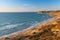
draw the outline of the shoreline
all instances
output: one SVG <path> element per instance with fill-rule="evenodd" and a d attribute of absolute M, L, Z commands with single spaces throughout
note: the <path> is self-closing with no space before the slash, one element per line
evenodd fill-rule
<path fill-rule="evenodd" d="M 53 18 L 49 18 L 49 19 L 43 21 L 33 25 L 31 27 L 24 29 L 20 31 L 15 32 L 10 34 L 1 36 L 0 38 L 7 37 L 11 36 L 9 35 L 14 35 L 20 33 L 21 33 L 28 30 L 34 29 L 36 26 L 41 25 L 50 21 L 55 19 L 54 16 Z"/>
<path fill-rule="evenodd" d="M 35 25 L 31 27 L 24 30 L 13 33 L 5 37 L 1 37 L 0 40 L 60 40 L 60 12 L 58 10 L 57 12 L 53 12 L 49 13 L 52 17 L 53 15 L 53 18 L 51 18 L 45 21 L 38 23 Z"/>

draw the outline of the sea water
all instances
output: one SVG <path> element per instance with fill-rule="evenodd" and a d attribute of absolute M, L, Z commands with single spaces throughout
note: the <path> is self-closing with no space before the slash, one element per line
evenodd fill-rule
<path fill-rule="evenodd" d="M 37 23 L 42 22 L 50 18 L 52 18 L 47 14 L 37 14 L 37 12 L 0 12 L 0 36 L 7 35 L 18 31 L 22 31 L 23 30 L 31 27 L 37 24 Z"/>

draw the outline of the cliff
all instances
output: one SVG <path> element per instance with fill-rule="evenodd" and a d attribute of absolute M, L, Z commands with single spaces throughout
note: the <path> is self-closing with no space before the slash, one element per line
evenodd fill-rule
<path fill-rule="evenodd" d="M 1 37 L 0 40 L 60 40 L 60 14 L 59 16 L 60 12 L 58 11 L 56 12 L 49 12 L 50 15 L 54 16 L 53 21 L 52 19 L 47 21 L 48 22 L 45 22 L 41 24 L 36 25 L 34 28 L 30 29 L 20 32 L 18 32 L 15 34 L 10 35 L 6 37 Z"/>
<path fill-rule="evenodd" d="M 39 11 L 36 13 L 41 14 L 46 14 L 55 13 L 60 12 L 60 10 L 55 11 L 57 10 L 53 11 Z"/>

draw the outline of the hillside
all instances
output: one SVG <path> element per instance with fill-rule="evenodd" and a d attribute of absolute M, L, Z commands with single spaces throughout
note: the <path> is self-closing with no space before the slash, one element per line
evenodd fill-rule
<path fill-rule="evenodd" d="M 60 12 L 58 11 L 54 11 L 56 12 L 51 12 L 47 13 L 54 17 L 53 21 L 52 19 L 48 21 L 41 24 L 35 26 L 34 28 L 26 30 L 21 32 L 17 32 L 16 34 L 9 35 L 8 37 L 4 37 L 0 38 L 0 40 L 60 40 Z"/>

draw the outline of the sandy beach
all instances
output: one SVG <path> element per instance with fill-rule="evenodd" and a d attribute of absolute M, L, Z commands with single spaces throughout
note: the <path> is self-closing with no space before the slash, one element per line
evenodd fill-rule
<path fill-rule="evenodd" d="M 54 17 L 50 19 L 41 23 L 39 23 L 32 28 L 33 27 L 29 28 L 28 28 L 24 30 L 13 33 L 6 36 L 4 36 L 0 37 L 0 40 L 60 40 L 60 14 L 59 16 L 60 12 L 49 12 L 51 13 L 48 13 Z"/>

